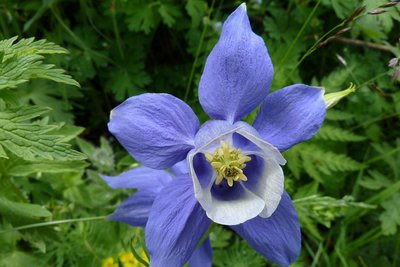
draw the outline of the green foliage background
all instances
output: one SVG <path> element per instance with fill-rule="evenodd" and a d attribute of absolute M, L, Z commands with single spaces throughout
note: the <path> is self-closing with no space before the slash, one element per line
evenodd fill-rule
<path fill-rule="evenodd" d="M 108 132 L 106 127 L 110 110 L 127 97 L 145 92 L 167 92 L 187 101 L 203 121 L 207 119 L 197 100 L 197 86 L 207 56 L 218 39 L 222 21 L 239 5 L 240 1 L 170 0 L 145 1 L 137 0 L 31 0 L 3 0 L 0 4 L 0 89 L 0 266 L 100 266 L 103 259 L 109 257 L 117 258 L 122 251 L 140 250 L 144 247 L 142 230 L 103 219 L 132 191 L 110 189 L 99 177 L 99 173 L 114 175 L 137 165 Z M 400 266 L 400 137 L 400 112 L 399 63 L 388 66 L 390 59 L 400 57 L 399 31 L 400 7 L 382 0 L 349 1 L 345 0 L 273 0 L 269 1 L 248 1 L 247 5 L 253 29 L 264 38 L 275 67 L 273 91 L 296 82 L 325 87 L 328 94 L 347 88 L 352 81 L 357 87 L 357 91 L 329 110 L 324 125 L 315 138 L 286 152 L 286 188 L 293 198 L 300 217 L 303 235 L 302 254 L 294 266 Z M 212 229 L 215 267 L 272 266 L 229 230 L 219 226 Z M 257 113 L 251 113 L 246 120 L 252 121 Z"/>

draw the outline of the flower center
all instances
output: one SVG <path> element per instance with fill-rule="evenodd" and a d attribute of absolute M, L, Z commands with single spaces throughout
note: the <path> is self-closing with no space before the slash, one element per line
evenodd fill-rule
<path fill-rule="evenodd" d="M 220 141 L 220 147 L 215 150 L 214 154 L 206 153 L 205 156 L 207 160 L 215 170 L 218 175 L 215 183 L 218 185 L 222 182 L 223 179 L 226 179 L 229 186 L 232 187 L 234 181 L 247 181 L 247 176 L 243 173 L 243 169 L 247 166 L 244 164 L 252 159 L 248 156 L 244 155 L 240 149 L 231 148 L 225 141 Z"/>

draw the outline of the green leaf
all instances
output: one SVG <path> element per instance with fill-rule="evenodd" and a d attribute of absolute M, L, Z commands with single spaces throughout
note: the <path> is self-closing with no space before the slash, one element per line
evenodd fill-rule
<path fill-rule="evenodd" d="M 378 217 L 381 222 L 383 235 L 392 235 L 396 233 L 397 231 L 397 227 L 400 226 L 400 193 L 397 193 L 394 195 L 389 199 L 381 204 L 385 211 Z"/>
<path fill-rule="evenodd" d="M 124 61 L 123 67 L 116 70 L 110 73 L 107 81 L 105 85 L 107 89 L 111 91 L 115 94 L 115 98 L 120 101 L 124 100 L 127 96 L 136 95 L 144 92 L 145 86 L 149 84 L 151 80 L 149 76 L 145 70 L 144 59 L 145 52 L 143 51 L 144 47 L 140 44 L 133 44 L 130 48 L 126 50 L 127 54 Z"/>
<path fill-rule="evenodd" d="M 0 147 L 0 156 L 1 158 L 5 158 L 8 159 L 8 157 L 5 151 L 1 145 Z"/>
<path fill-rule="evenodd" d="M 297 155 L 302 158 L 302 164 L 306 173 L 318 181 L 322 183 L 324 182 L 323 175 L 330 175 L 334 172 L 339 172 L 359 170 L 363 165 L 344 154 L 337 154 L 331 151 L 326 151 L 314 144 L 309 144 L 305 143 L 297 146 L 291 149 L 291 153 L 290 157 L 293 158 Z"/>
<path fill-rule="evenodd" d="M 368 209 L 372 209 L 376 206 L 360 202 L 355 202 L 352 196 L 345 196 L 341 199 L 336 199 L 331 197 L 325 196 L 312 195 L 309 196 L 293 200 L 294 205 L 299 213 L 300 217 L 305 216 L 309 217 L 319 223 L 329 228 L 331 225 L 331 223 L 335 218 L 343 216 L 347 210 L 347 208 L 354 207 Z"/>
<path fill-rule="evenodd" d="M 230 243 L 231 238 L 232 236 L 232 232 L 225 229 L 220 225 L 214 225 L 210 234 L 210 240 L 211 238 L 213 248 L 223 248 L 227 247 Z"/>
<path fill-rule="evenodd" d="M 163 21 L 167 26 L 171 28 L 175 23 L 176 19 L 180 14 L 180 13 L 179 9 L 175 6 L 170 4 L 161 4 L 158 10 L 163 20 Z"/>
<path fill-rule="evenodd" d="M 46 81 L 37 79 L 20 86 L 15 90 L 2 90 L 2 92 L 7 92 L 15 93 L 19 101 L 14 107 L 22 105 L 32 105 L 30 104 L 51 108 L 52 112 L 48 114 L 50 121 L 61 121 L 69 124 L 73 124 L 74 115 L 72 114 L 73 104 L 71 100 L 82 96 L 81 91 L 75 88 L 66 88 L 70 86 L 59 85 L 55 87 L 54 84 Z"/>
<path fill-rule="evenodd" d="M 220 267 L 230 266 L 231 267 L 241 267 L 248 266 L 257 267 L 261 267 L 265 266 L 265 259 L 259 254 L 245 241 L 240 241 L 237 239 L 235 240 L 237 241 L 230 246 L 226 248 L 220 249 L 214 249 L 215 255 L 215 266 Z"/>
<path fill-rule="evenodd" d="M 189 15 L 191 16 L 192 20 L 192 26 L 195 27 L 196 27 L 201 23 L 206 11 L 207 7 L 207 3 L 201 0 L 188 0 L 186 5 L 185 7 Z"/>
<path fill-rule="evenodd" d="M 100 148 L 96 148 L 95 146 L 88 142 L 84 140 L 79 138 L 77 141 L 80 148 L 83 153 L 85 153 L 94 166 L 101 172 L 109 172 L 114 170 L 114 153 L 110 145 L 106 139 L 101 138 L 100 143 L 101 144 Z"/>
<path fill-rule="evenodd" d="M 300 155 L 294 149 L 290 149 L 286 151 L 285 150 L 284 156 L 287 160 L 287 165 L 290 170 L 296 178 L 299 178 L 300 176 L 302 165 Z"/>
<path fill-rule="evenodd" d="M 321 2 L 324 4 L 332 6 L 338 18 L 343 19 L 352 14 L 353 11 L 357 8 L 357 4 L 359 4 L 355 1 L 339 0 L 328 0 L 330 1 L 325 0 Z"/>
<path fill-rule="evenodd" d="M 63 136 L 48 133 L 58 128 L 56 125 L 48 125 L 40 122 L 30 123 L 28 120 L 35 118 L 49 111 L 48 108 L 33 106 L 31 107 L 23 107 L 19 109 L 12 109 L 5 111 L 0 111 L 0 147 L 7 148 L 8 151 L 26 160 L 41 160 L 45 159 L 50 160 L 59 160 L 63 161 L 74 160 L 82 160 L 86 158 L 84 155 L 77 151 L 71 149 L 69 144 L 63 142 Z"/>
<path fill-rule="evenodd" d="M 392 181 L 388 179 L 385 175 L 380 172 L 376 170 L 370 170 L 369 173 L 371 177 L 365 177 L 359 181 L 359 184 L 365 188 L 372 190 L 377 190 L 391 186 L 393 183 Z"/>
<path fill-rule="evenodd" d="M 0 213 L 5 214 L 10 216 L 25 217 L 34 218 L 49 217 L 52 215 L 48 210 L 41 206 L 35 204 L 21 203 L 14 202 L 7 199 L 3 197 L 0 197 Z"/>
<path fill-rule="evenodd" d="M 155 12 L 154 7 L 155 7 L 154 3 L 145 3 L 141 4 L 135 3 L 132 1 L 127 3 L 126 11 L 128 15 L 126 20 L 128 24 L 129 29 L 133 31 L 143 31 L 147 34 L 158 24 L 159 19 Z"/>
<path fill-rule="evenodd" d="M 67 142 L 75 138 L 84 131 L 84 128 L 82 127 L 71 125 L 67 125 L 63 124 L 58 128 L 48 133 L 61 136 L 63 137 L 60 140 L 60 141 L 65 142 Z"/>
<path fill-rule="evenodd" d="M 15 250 L 13 251 L 8 253 L 4 253 L 4 252 L 0 254 L 0 266 L 15 267 L 37 266 L 40 266 L 39 260 L 33 256 L 27 253 L 21 251 Z"/>
<path fill-rule="evenodd" d="M 89 164 L 84 161 L 49 161 L 43 160 L 45 161 L 37 161 L 33 162 L 25 161 L 21 161 L 16 164 L 14 163 L 12 167 L 7 170 L 9 175 L 14 176 L 27 176 L 32 174 L 41 173 L 55 173 L 78 172 L 82 172 Z"/>
<path fill-rule="evenodd" d="M 327 124 L 324 124 L 317 134 L 316 133 L 315 138 L 325 140 L 339 141 L 346 142 L 356 142 L 365 140 L 365 137 L 358 135 L 355 134 L 347 130 Z"/>
<path fill-rule="evenodd" d="M 334 109 L 329 109 L 328 111 L 327 109 L 326 118 L 328 120 L 339 121 L 350 120 L 354 118 L 354 114 L 347 112 Z"/>
<path fill-rule="evenodd" d="M 55 66 L 51 64 L 43 64 L 44 54 L 63 54 L 67 53 L 67 50 L 45 40 L 34 41 L 34 38 L 22 39 L 18 42 L 14 44 L 17 38 L 18 37 L 13 37 L 13 38 L 0 41 L 0 89 L 13 88 L 17 87 L 20 84 L 28 82 L 31 79 L 38 78 L 42 78 L 80 87 L 79 83 L 64 73 L 65 71 L 61 69 L 54 68 Z"/>

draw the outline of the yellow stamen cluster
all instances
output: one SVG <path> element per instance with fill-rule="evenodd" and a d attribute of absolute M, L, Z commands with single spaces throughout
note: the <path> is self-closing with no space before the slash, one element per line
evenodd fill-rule
<path fill-rule="evenodd" d="M 143 267 L 144 265 L 139 262 L 135 257 L 132 252 L 126 251 L 127 252 L 123 252 L 119 255 L 119 259 L 123 266 L 124 267 Z M 141 249 L 140 256 L 143 259 L 147 259 L 147 257 L 143 249 L 142 251 Z"/>
<path fill-rule="evenodd" d="M 247 181 L 247 176 L 243 173 L 243 169 L 247 166 L 244 164 L 252 159 L 248 156 L 244 155 L 240 149 L 231 148 L 225 141 L 221 141 L 220 144 L 221 146 L 215 150 L 214 154 L 206 153 L 205 156 L 207 160 L 216 171 L 218 175 L 215 183 L 218 185 L 222 182 L 223 179 L 226 179 L 229 186 L 232 187 L 234 181 Z"/>
<path fill-rule="evenodd" d="M 111 257 L 109 257 L 107 258 L 102 261 L 102 265 L 100 266 L 105 267 L 118 267 L 118 262 L 115 262 L 113 258 Z"/>

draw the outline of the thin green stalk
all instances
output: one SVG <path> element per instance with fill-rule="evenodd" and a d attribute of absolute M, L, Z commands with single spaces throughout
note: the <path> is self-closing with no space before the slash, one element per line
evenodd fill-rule
<path fill-rule="evenodd" d="M 44 227 L 54 225 L 69 223 L 81 222 L 90 221 L 100 220 L 104 220 L 107 216 L 98 216 L 96 217 L 90 217 L 75 219 L 70 219 L 54 221 L 45 222 L 32 224 L 16 227 L 14 228 L 1 231 L 0 234 L 7 233 L 7 232 L 23 230 L 41 227 Z"/>
<path fill-rule="evenodd" d="M 98 262 L 102 262 L 101 261 L 100 257 L 96 254 L 94 250 L 86 238 L 85 236 L 84 240 L 84 244 L 86 248 L 94 257 Z"/>
<path fill-rule="evenodd" d="M 212 223 L 206 232 L 202 237 L 198 243 L 197 242 L 196 249 L 202 245 L 202 244 L 208 237 L 215 226 L 215 225 L 216 224 Z"/>
<path fill-rule="evenodd" d="M 147 267 L 149 266 L 149 262 L 143 259 L 135 249 L 135 244 L 138 243 L 138 239 L 142 239 L 138 237 L 140 234 L 141 231 L 138 227 L 135 232 L 135 235 L 133 239 L 132 238 L 131 247 L 132 253 L 135 258 L 141 263 Z M 141 244 L 142 242 L 139 241 L 141 245 L 143 247 L 143 251 L 144 251 L 147 258 L 148 260 L 149 258 L 149 256 L 147 251 L 145 247 L 145 245 Z"/>
<path fill-rule="evenodd" d="M 366 264 L 362 257 L 360 256 L 358 256 L 358 258 L 362 266 L 363 267 L 368 267 L 368 265 L 366 265 Z"/>
<path fill-rule="evenodd" d="M 348 244 L 347 243 L 346 249 L 347 253 L 349 253 L 366 244 L 380 237 L 382 234 L 381 226 L 380 225 L 370 230 L 364 234 L 360 237 L 353 241 Z"/>
<path fill-rule="evenodd" d="M 397 263 L 399 258 L 400 242 L 400 235 L 398 235 L 396 242 L 396 246 L 394 256 L 393 262 L 392 266 L 394 267 L 399 266 Z"/>
<path fill-rule="evenodd" d="M 297 43 L 300 37 L 303 33 L 306 28 L 314 15 L 321 1 L 319 0 L 316 4 L 313 9 L 308 16 L 306 20 L 297 34 L 286 53 L 282 59 L 279 63 L 277 67 L 276 73 L 280 73 L 278 72 L 283 68 L 281 68 L 284 63 L 285 63 L 287 59 L 290 55 L 291 54 L 293 49 Z"/>
<path fill-rule="evenodd" d="M 344 21 L 337 25 L 326 33 L 314 43 L 311 47 L 302 57 L 296 66 L 295 69 L 303 62 L 306 57 L 307 57 L 315 51 L 317 47 L 321 42 L 323 40 L 333 32 L 337 30 L 339 28 L 343 26 L 345 21 Z"/>
<path fill-rule="evenodd" d="M 335 31 L 341 27 L 342 27 L 349 21 L 345 20 L 339 24 L 334 27 L 317 40 L 313 45 L 301 58 L 294 69 L 297 69 L 305 59 L 306 58 L 316 50 L 318 45 L 328 36 Z M 355 20 L 364 15 L 361 15 L 357 16 L 353 19 L 351 20 Z"/>
<path fill-rule="evenodd" d="M 116 63 L 109 58 L 98 52 L 91 50 L 70 28 L 66 25 L 62 19 L 54 9 L 55 8 L 51 7 L 51 11 L 54 16 L 58 22 L 64 29 L 76 42 L 79 47 L 83 50 L 87 51 L 92 54 L 104 59 L 111 63 L 115 65 L 117 65 Z"/>
<path fill-rule="evenodd" d="M 115 8 L 115 1 L 112 1 L 111 17 L 112 17 L 113 28 L 115 35 L 118 48 L 121 58 L 124 59 L 124 55 L 122 47 L 121 42 L 120 34 L 117 22 L 115 14 L 116 13 Z"/>
<path fill-rule="evenodd" d="M 142 264 L 147 267 L 149 267 L 149 263 L 142 259 L 138 253 L 136 251 L 133 245 L 132 247 L 132 253 L 135 258 Z"/>
<path fill-rule="evenodd" d="M 198 47 L 197 47 L 194 61 L 192 67 L 185 93 L 184 97 L 184 101 L 187 102 L 190 90 L 191 85 L 193 80 L 195 71 L 199 57 L 200 53 L 204 40 L 207 28 L 207 26 L 205 23 L 199 42 Z M 215 0 L 213 0 L 208 13 L 207 17 L 209 20 L 214 7 L 215 1 Z"/>
<path fill-rule="evenodd" d="M 313 256 L 313 261 L 311 267 L 316 267 L 320 258 L 323 248 L 323 242 L 321 242 L 318 247 L 318 249 L 314 257 Z"/>
<path fill-rule="evenodd" d="M 379 117 L 368 121 L 360 124 L 351 128 L 350 127 L 350 131 L 353 131 L 364 126 L 364 127 L 369 125 L 373 123 L 376 123 L 382 120 L 389 119 L 389 118 L 396 117 L 400 115 L 400 112 L 396 112 L 392 113 L 382 117 L 382 116 Z"/>
<path fill-rule="evenodd" d="M 361 168 L 354 183 L 354 187 L 353 188 L 351 196 L 352 195 L 355 199 L 357 196 L 359 191 L 360 185 L 359 181 L 361 180 L 364 175 L 365 168 Z M 366 152 L 364 156 L 363 162 L 365 162 L 365 161 L 368 156 L 370 151 L 370 147 L 368 147 Z"/>
<path fill-rule="evenodd" d="M 377 204 L 383 201 L 391 196 L 395 193 L 400 190 L 400 181 L 398 181 L 385 189 L 376 194 L 364 202 L 368 204 Z M 346 224 L 350 224 L 356 220 L 358 220 L 363 216 L 370 212 L 373 209 L 365 209 L 359 210 L 361 209 L 356 209 L 354 210 L 349 212 L 344 220 L 345 225 Z"/>
<path fill-rule="evenodd" d="M 371 159 L 366 162 L 365 164 L 367 164 L 367 165 L 380 160 L 397 152 L 400 151 L 400 147 L 397 147 L 391 150 L 390 151 L 378 156 Z"/>
<path fill-rule="evenodd" d="M 6 39 L 5 38 L 10 36 L 8 28 L 9 28 L 7 24 L 4 19 L 4 16 L 1 12 L 0 14 L 0 24 L 2 29 L 1 36 L 2 39 Z M 4 10 L 3 13 L 5 13 Z"/>
<path fill-rule="evenodd" d="M 339 258 L 341 262 L 344 267 L 348 267 L 347 261 L 340 250 L 339 250 L 338 246 L 335 246 L 335 251 Z"/>

